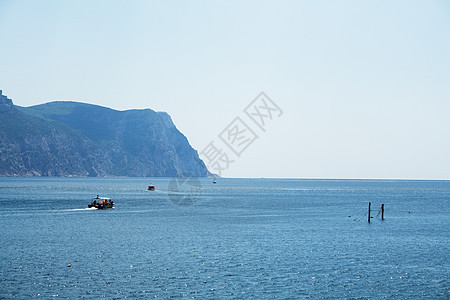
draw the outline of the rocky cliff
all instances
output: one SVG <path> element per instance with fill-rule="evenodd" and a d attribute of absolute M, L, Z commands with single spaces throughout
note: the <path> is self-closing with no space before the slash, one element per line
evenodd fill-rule
<path fill-rule="evenodd" d="M 179 176 L 207 176 L 209 173 L 204 164 L 199 158 L 197 151 L 191 147 L 186 137 L 176 128 L 168 114 L 147 109 L 140 110 L 117 111 L 104 107 L 81 103 L 60 101 L 29 107 L 18 107 L 13 105 L 12 101 L 0 93 L 0 176 L 162 176 L 166 177 Z"/>

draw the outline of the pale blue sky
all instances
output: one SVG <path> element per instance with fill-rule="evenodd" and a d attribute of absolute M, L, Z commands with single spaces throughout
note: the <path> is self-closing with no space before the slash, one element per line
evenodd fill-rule
<path fill-rule="evenodd" d="M 403 178 L 450 179 L 450 1 L 148 1 L 0 1 L 0 88 L 18 105 L 27 106 L 55 100 L 71 100 L 92 103 L 118 109 L 150 108 L 159 111 L 167 111 L 195 148 L 200 151 L 212 141 L 220 141 L 218 135 L 237 116 L 245 117 L 242 110 L 263 90 L 283 109 L 283 115 L 269 124 L 266 133 L 257 132 L 260 138 L 247 148 L 223 175 L 233 177 L 372 178 Z"/>

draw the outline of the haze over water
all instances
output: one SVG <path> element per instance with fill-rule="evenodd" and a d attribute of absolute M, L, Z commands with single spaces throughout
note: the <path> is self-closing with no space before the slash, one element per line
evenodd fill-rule
<path fill-rule="evenodd" d="M 450 181 L 321 180 L 221 179 L 214 185 L 210 179 L 198 179 L 176 187 L 171 179 L 107 178 L 0 178 L 0 225 L 2 229 L 0 259 L 0 298 L 47 298 L 51 296 L 62 298 L 119 298 L 130 297 L 153 298 L 185 297 L 204 298 L 362 298 L 449 298 L 449 267 Z M 113 210 L 87 210 L 87 205 L 97 195 L 113 197 L 117 205 Z M 368 225 L 366 212 L 369 200 L 372 204 L 372 222 Z M 386 207 L 386 219 L 382 221 L 378 213 L 382 202 Z M 155 192 L 145 191 L 150 181 L 157 187 Z"/>

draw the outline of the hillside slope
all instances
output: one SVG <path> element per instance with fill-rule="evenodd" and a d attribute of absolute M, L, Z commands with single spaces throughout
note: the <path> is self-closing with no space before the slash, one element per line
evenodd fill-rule
<path fill-rule="evenodd" d="M 150 109 L 140 110 L 117 111 L 105 107 L 75 102 L 54 102 L 25 108 L 14 106 L 11 100 L 0 94 L 0 175 L 7 176 L 163 176 L 167 177 L 178 176 L 205 176 L 209 174 L 203 162 L 199 159 L 198 154 L 190 145 L 186 137 L 176 128 L 168 114 L 156 112 Z"/>

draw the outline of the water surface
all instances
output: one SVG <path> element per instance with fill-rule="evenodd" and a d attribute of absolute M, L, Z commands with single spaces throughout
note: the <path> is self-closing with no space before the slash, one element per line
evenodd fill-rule
<path fill-rule="evenodd" d="M 110 178 L 0 178 L 0 298 L 117 298 L 253 298 L 257 299 L 272 298 L 437 298 L 448 299 L 450 295 L 449 227 L 450 223 L 450 181 L 323 180 L 255 179 L 219 179 L 215 185 L 210 179 L 194 179 L 185 182 L 168 179 Z M 87 210 L 87 205 L 96 194 L 113 198 L 117 204 L 113 210 Z M 367 203 L 372 202 L 372 223 L 367 223 Z M 382 202 L 386 207 L 386 218 L 383 222 L 378 213 Z M 145 190 L 151 180 L 156 187 L 155 192 Z"/>

